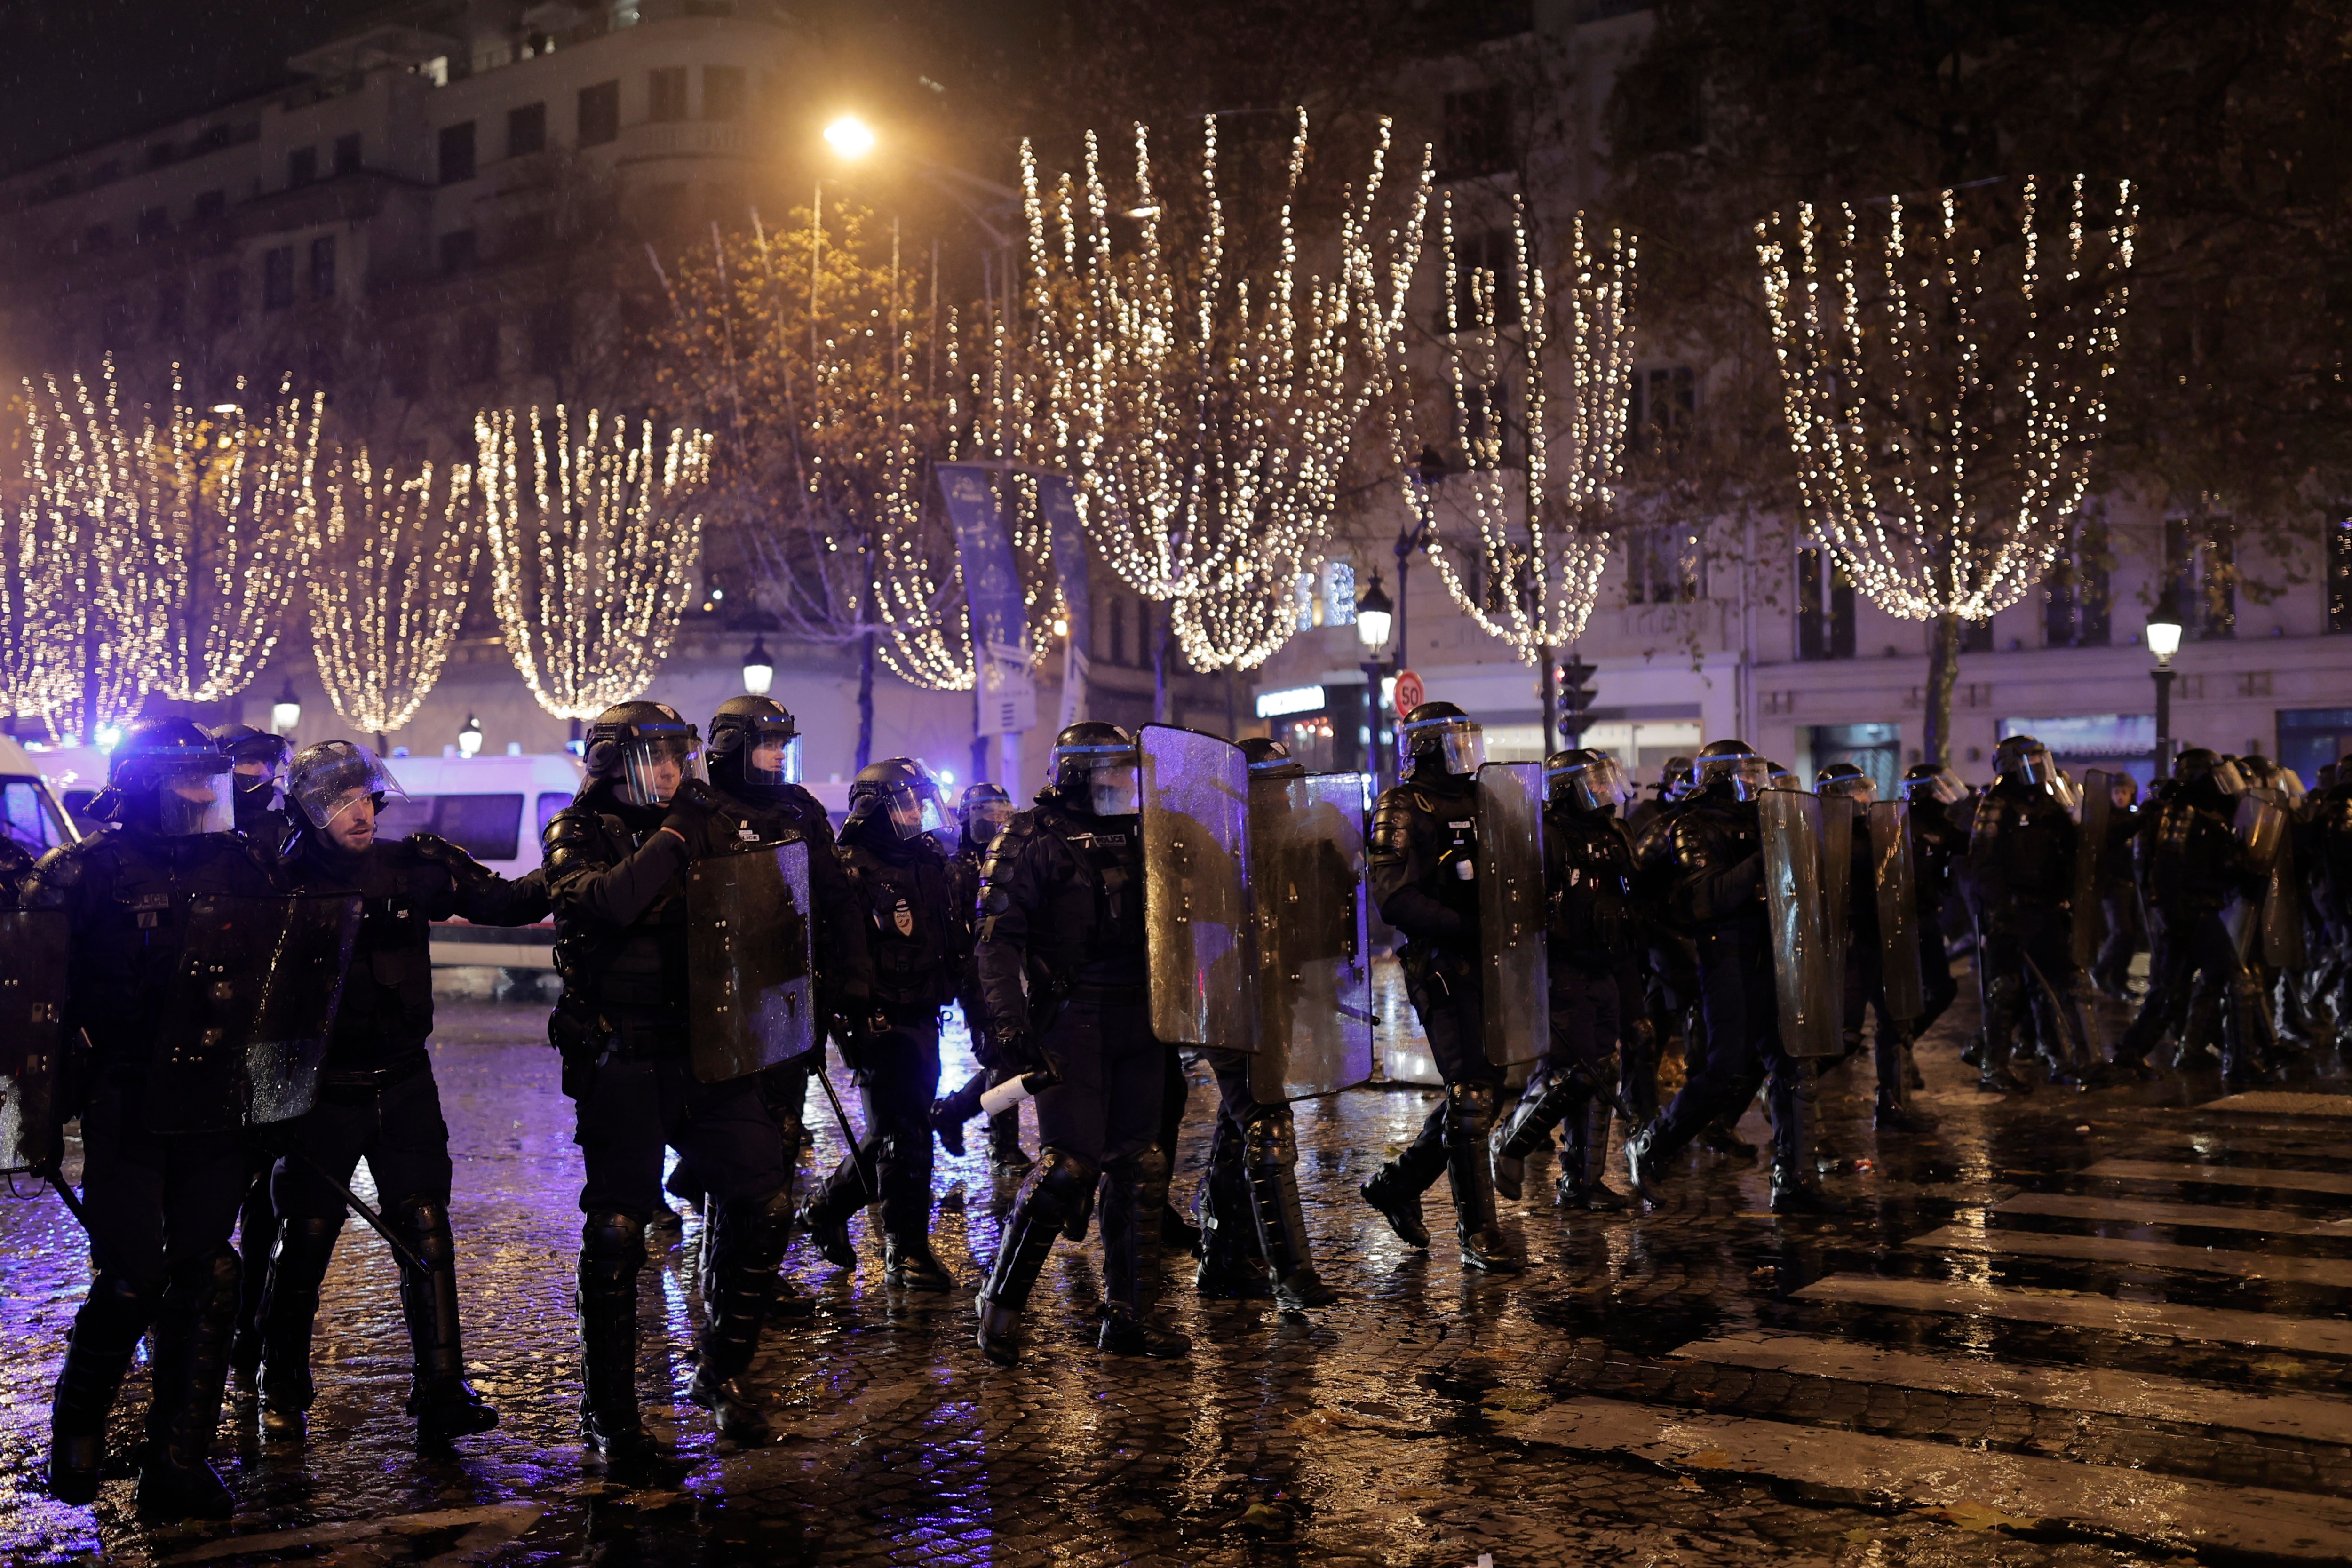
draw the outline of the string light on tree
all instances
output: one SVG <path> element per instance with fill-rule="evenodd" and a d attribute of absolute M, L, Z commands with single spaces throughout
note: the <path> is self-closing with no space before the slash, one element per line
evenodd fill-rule
<path fill-rule="evenodd" d="M 484 411 L 476 417 L 478 458 L 474 470 L 483 507 L 496 613 L 515 666 L 540 705 L 559 718 L 584 721 L 645 689 L 668 654 L 681 616 L 702 533 L 701 497 L 709 473 L 710 437 L 676 428 L 660 437 L 652 424 L 587 410 L 575 431 L 572 411 L 560 404 L 551 412 Z"/>

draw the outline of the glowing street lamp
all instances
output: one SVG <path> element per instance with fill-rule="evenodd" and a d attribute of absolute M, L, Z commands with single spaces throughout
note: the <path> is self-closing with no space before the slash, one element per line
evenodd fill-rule
<path fill-rule="evenodd" d="M 2161 780 L 2170 774 L 2172 746 L 2170 714 L 2171 686 L 2177 673 L 2169 666 L 2181 643 L 2183 627 L 2177 610 L 2168 601 L 2148 616 L 2144 638 L 2158 665 L 2151 674 L 2156 685 L 2155 744 L 2155 776 Z"/>
<path fill-rule="evenodd" d="M 484 739 L 483 732 L 476 717 L 470 713 L 457 736 L 457 744 L 460 756 L 470 760 L 479 752 Z"/>
<path fill-rule="evenodd" d="M 862 159 L 875 150 L 878 140 L 874 131 L 856 115 L 843 115 L 828 124 L 823 132 L 824 139 L 837 155 L 849 160 Z"/>
<path fill-rule="evenodd" d="M 761 639 L 755 636 L 754 642 L 745 655 L 741 673 L 744 692 L 751 695 L 765 696 L 770 692 L 774 673 L 773 662 Z"/>
<path fill-rule="evenodd" d="M 1379 652 L 1389 638 L 1393 618 L 1394 605 L 1383 588 L 1378 570 L 1373 571 L 1370 585 L 1356 605 L 1355 627 L 1365 657 L 1360 666 L 1366 678 L 1365 771 L 1378 784 L 1381 776 L 1380 736 L 1381 726 L 1381 685 L 1383 669 Z"/>
<path fill-rule="evenodd" d="M 281 692 L 272 704 L 270 726 L 272 732 L 282 737 L 290 738 L 299 725 L 301 715 L 301 704 L 289 678 L 285 680 Z"/>

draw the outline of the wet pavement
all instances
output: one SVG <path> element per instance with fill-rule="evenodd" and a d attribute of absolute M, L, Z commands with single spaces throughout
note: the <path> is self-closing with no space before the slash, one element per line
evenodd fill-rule
<path fill-rule="evenodd" d="M 47 1390 L 87 1278 L 87 1253 L 54 1196 L 0 1205 L 0 1563 L 1732 1563 L 2099 1564 L 2173 1560 L 2339 1562 L 2352 1556 L 2352 1126 L 2341 1068 L 2233 1102 L 2209 1070 L 2121 1089 L 1990 1100 L 1957 1059 L 1964 1010 L 1920 1048 L 1936 1131 L 1903 1139 L 1872 1132 L 1866 1058 L 1823 1080 L 1825 1184 L 1855 1205 L 1839 1219 L 1777 1220 L 1761 1166 L 1695 1153 L 1645 1217 L 1556 1212 L 1547 1163 L 1530 1162 L 1527 1201 L 1505 1209 L 1532 1263 L 1520 1279 L 1465 1278 L 1445 1223 L 1429 1256 L 1407 1252 L 1353 1192 L 1433 1103 L 1423 1089 L 1363 1089 L 1300 1107 L 1301 1184 L 1325 1274 L 1345 1299 L 1309 1321 L 1191 1294 L 1189 1259 L 1167 1263 L 1167 1315 L 1195 1340 L 1189 1362 L 1103 1359 L 1091 1346 L 1097 1276 L 1091 1248 L 1058 1249 L 1037 1290 L 1022 1366 L 992 1369 L 971 1346 L 969 1297 L 1015 1190 L 974 1155 L 940 1161 L 938 1250 L 961 1280 L 950 1299 L 887 1290 L 871 1236 L 854 1276 L 796 1247 L 786 1267 L 819 1304 L 815 1319 L 771 1330 L 752 1378 L 779 1403 L 779 1443 L 737 1453 L 684 1398 L 699 1304 L 690 1278 L 698 1219 L 654 1237 L 640 1375 L 651 1421 L 676 1453 L 656 1476 L 621 1486 L 581 1456 L 570 1298 L 579 1165 L 540 1009 L 447 1005 L 434 1056 L 453 1132 L 468 1363 L 505 1416 L 496 1432 L 419 1454 L 402 1410 L 408 1365 L 392 1265 L 373 1235 L 349 1225 L 328 1282 L 315 1359 L 321 1393 L 303 1447 L 263 1443 L 250 1390 L 234 1392 L 218 1450 L 241 1510 L 231 1525 L 147 1530 L 131 1518 L 129 1466 L 146 1394 L 134 1371 L 115 1426 L 116 1475 L 94 1510 L 56 1505 L 40 1489 Z M 1197 1172 L 1214 1100 L 1197 1074 L 1181 1169 Z M 827 1169 L 841 1145 L 812 1090 L 813 1170 Z"/>

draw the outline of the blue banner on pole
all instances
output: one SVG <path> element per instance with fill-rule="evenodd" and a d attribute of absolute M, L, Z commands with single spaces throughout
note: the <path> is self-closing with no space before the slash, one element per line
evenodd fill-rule
<path fill-rule="evenodd" d="M 1074 482 L 1065 474 L 1046 474 L 1037 477 L 1040 507 L 1048 525 L 1053 558 L 1066 619 L 1059 726 L 1064 727 L 1086 718 L 1091 641 L 1091 600 L 1086 535 L 1076 506 Z"/>
<path fill-rule="evenodd" d="M 937 468 L 957 541 L 977 678 L 976 734 L 1016 733 L 1035 727 L 1036 704 L 1024 604 L 1010 533 L 1003 517 L 992 467 L 975 464 L 940 464 Z"/>

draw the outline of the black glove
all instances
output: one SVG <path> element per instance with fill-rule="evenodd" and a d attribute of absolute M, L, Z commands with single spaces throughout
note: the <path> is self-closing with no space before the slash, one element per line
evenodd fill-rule
<path fill-rule="evenodd" d="M 709 815 L 709 790 L 698 781 L 688 780 L 672 799 L 661 827 L 677 833 L 691 846 L 696 843 Z M 699 791 L 699 800 L 689 795 L 690 791 Z"/>
<path fill-rule="evenodd" d="M 1024 1074 L 1045 1067 L 1045 1060 L 1034 1037 L 1024 1030 L 1009 1032 L 992 1030 L 987 1033 L 985 1052 L 980 1058 L 982 1065 L 996 1072 L 1011 1074 Z"/>

